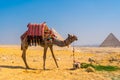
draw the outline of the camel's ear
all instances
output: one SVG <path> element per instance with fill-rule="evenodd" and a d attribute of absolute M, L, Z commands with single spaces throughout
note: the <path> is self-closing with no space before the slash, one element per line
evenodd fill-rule
<path fill-rule="evenodd" d="M 69 37 L 72 35 L 68 34 L 68 38 Z"/>
<path fill-rule="evenodd" d="M 73 34 L 72 36 L 74 36 Z"/>

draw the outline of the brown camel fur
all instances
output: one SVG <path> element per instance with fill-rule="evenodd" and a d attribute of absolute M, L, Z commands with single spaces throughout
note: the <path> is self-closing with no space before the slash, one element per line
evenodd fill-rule
<path fill-rule="evenodd" d="M 58 45 L 56 46 L 64 47 L 70 45 L 73 41 L 77 40 L 77 37 L 74 35 L 72 35 L 68 34 L 68 38 L 62 41 L 55 38 L 52 42 L 48 42 L 45 38 L 43 41 L 41 41 L 39 45 L 43 47 L 44 47 L 43 61 L 43 68 L 45 71 L 45 64 L 46 58 L 46 54 L 48 47 L 50 48 L 52 55 L 53 58 L 58 69 L 58 67 L 59 67 L 57 63 L 56 59 L 53 52 L 53 45 Z M 27 41 L 27 37 L 22 40 L 21 41 L 21 50 L 23 51 L 22 54 L 22 58 L 24 62 L 27 69 L 29 69 L 29 67 L 26 61 L 26 51 L 29 45 L 28 45 Z"/>

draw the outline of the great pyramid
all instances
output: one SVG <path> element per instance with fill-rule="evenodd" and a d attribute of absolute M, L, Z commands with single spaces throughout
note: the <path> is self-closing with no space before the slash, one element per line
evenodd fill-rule
<path fill-rule="evenodd" d="M 112 34 L 114 33 L 110 33 L 106 39 L 104 40 L 100 46 L 101 47 L 120 47 L 120 41 Z"/>

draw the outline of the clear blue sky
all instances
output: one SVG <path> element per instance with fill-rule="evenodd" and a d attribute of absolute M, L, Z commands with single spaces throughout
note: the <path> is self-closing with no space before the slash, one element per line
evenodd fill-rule
<path fill-rule="evenodd" d="M 0 0 L 0 44 L 20 44 L 20 35 L 24 33 L 23 32 L 27 30 L 27 28 L 26 26 L 29 22 L 34 23 L 41 23 L 44 21 L 46 21 L 48 26 L 51 27 L 55 28 L 64 38 L 66 38 L 68 33 L 77 35 L 79 38 L 79 40 L 75 43 L 78 45 L 88 45 L 99 44 L 106 38 L 108 34 L 112 32 L 120 41 L 120 0 Z"/>

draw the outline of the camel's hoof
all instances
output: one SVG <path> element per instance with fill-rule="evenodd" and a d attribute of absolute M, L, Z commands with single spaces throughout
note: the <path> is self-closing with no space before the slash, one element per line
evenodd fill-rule
<path fill-rule="evenodd" d="M 56 67 L 59 68 L 59 66 Z"/>
<path fill-rule="evenodd" d="M 43 70 L 46 70 L 46 68 L 43 68 Z"/>
<path fill-rule="evenodd" d="M 30 67 L 26 67 L 26 69 L 32 69 Z"/>

